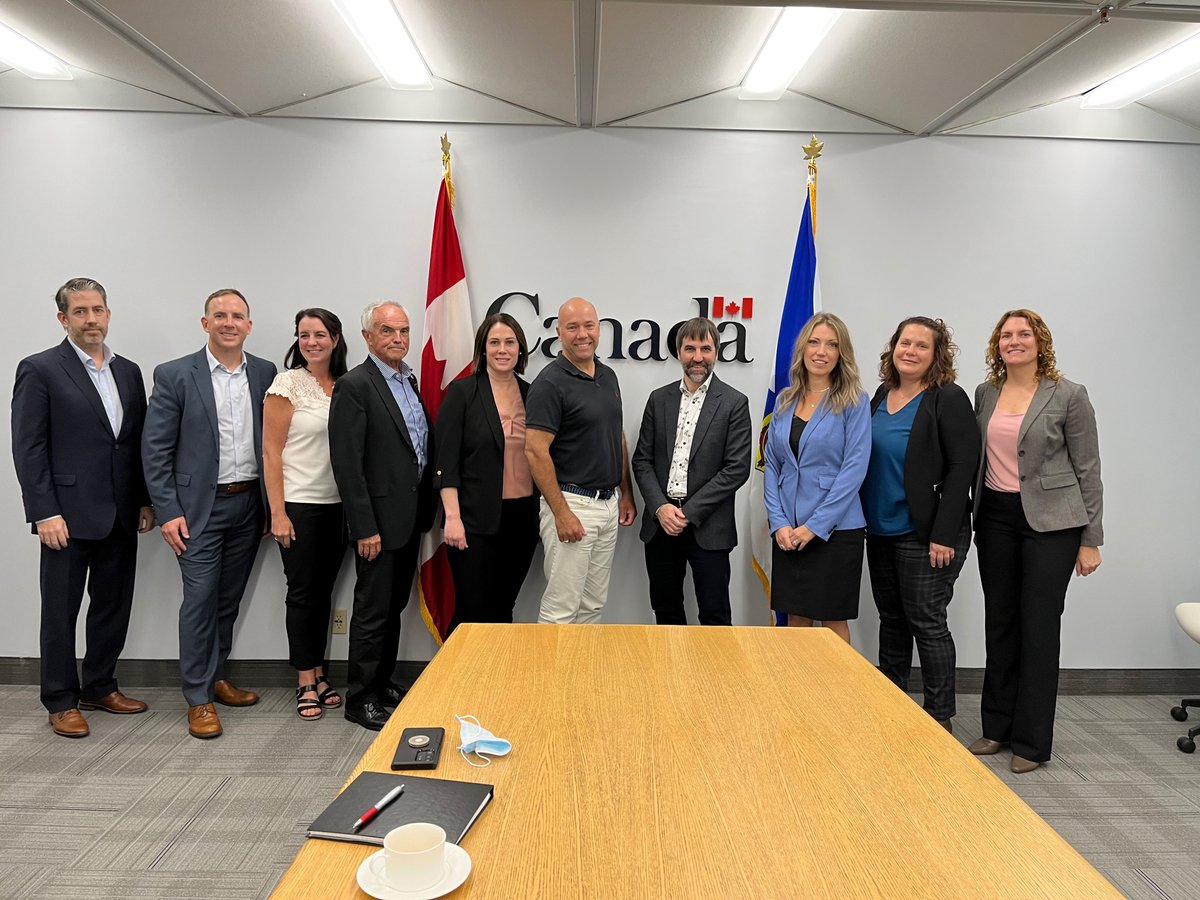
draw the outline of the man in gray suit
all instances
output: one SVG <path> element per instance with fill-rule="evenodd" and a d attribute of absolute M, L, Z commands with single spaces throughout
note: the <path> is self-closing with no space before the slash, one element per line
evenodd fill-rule
<path fill-rule="evenodd" d="M 647 402 L 631 467 L 648 510 L 641 529 L 649 579 L 651 604 L 659 624 L 686 624 L 683 589 L 686 566 L 691 565 L 701 625 L 730 625 L 730 552 L 737 542 L 734 508 L 735 493 L 748 479 L 751 462 L 751 422 L 747 398 L 713 374 L 719 345 L 715 324 L 706 318 L 694 318 L 680 325 L 675 343 L 685 377 L 653 391 Z"/>
<path fill-rule="evenodd" d="M 221 289 L 207 297 L 201 324 L 208 336 L 208 345 L 197 353 L 157 366 L 143 430 L 142 455 L 146 482 L 164 539 L 178 557 L 184 587 L 179 622 L 182 687 L 188 706 L 189 733 L 198 738 L 215 738 L 223 731 L 212 700 L 228 706 L 249 706 L 258 701 L 258 694 L 235 687 L 223 675 L 240 603 L 262 537 L 265 502 L 262 479 L 261 440 L 263 397 L 277 370 L 272 363 L 243 353 L 243 345 L 252 328 L 248 303 L 237 289 Z"/>

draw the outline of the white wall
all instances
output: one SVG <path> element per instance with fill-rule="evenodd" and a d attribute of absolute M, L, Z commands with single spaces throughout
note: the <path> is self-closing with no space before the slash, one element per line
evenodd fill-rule
<path fill-rule="evenodd" d="M 981 378 L 983 345 L 1000 311 L 1024 304 L 1043 312 L 1054 331 L 1061 369 L 1089 387 L 1099 417 L 1106 498 L 1105 566 L 1068 593 L 1062 657 L 1065 667 L 1191 667 L 1200 663 L 1200 651 L 1173 623 L 1173 604 L 1197 597 L 1191 513 L 1199 499 L 1194 464 L 1199 419 L 1189 396 L 1193 337 L 1198 328 L 1200 148 L 1158 144 L 975 138 L 914 139 L 826 134 L 819 208 L 819 255 L 826 308 L 846 318 L 866 373 L 899 318 L 916 313 L 945 317 L 963 348 L 959 378 L 969 392 Z M 17 359 L 61 341 L 51 294 L 68 277 L 87 274 L 107 285 L 113 314 L 110 345 L 141 364 L 148 382 L 153 365 L 201 347 L 201 299 L 216 287 L 237 286 L 251 299 L 255 329 L 247 349 L 281 362 L 296 308 L 318 304 L 337 310 L 350 329 L 362 304 L 383 296 L 422 308 L 440 156 L 434 125 L 293 120 L 236 120 L 184 115 L 0 110 L 0 292 L 11 341 L 0 390 L 8 395 Z M 760 413 L 801 203 L 807 135 L 459 126 L 451 128 L 459 202 L 456 211 L 476 317 L 502 292 L 539 292 L 545 316 L 574 293 L 593 299 L 602 315 L 674 322 L 693 314 L 692 296 L 755 296 L 749 366 L 725 365 L 721 375 L 751 396 L 754 415 Z M 0 657 L 38 655 L 37 545 L 23 520 L 17 481 L 7 465 L 0 476 L 0 536 L 6 579 Z M 156 533 L 143 538 L 128 658 L 174 657 L 180 580 L 174 559 Z M 286 659 L 281 570 L 276 550 L 264 544 L 239 624 L 235 657 Z M 650 622 L 641 544 L 631 528 L 619 544 L 606 622 Z M 950 610 L 962 666 L 983 665 L 982 602 L 972 555 Z M 648 390 L 679 375 L 674 363 L 622 363 L 626 432 L 632 445 Z M 734 560 L 734 622 L 764 623 L 766 609 L 742 546 Z M 426 658 L 434 650 L 412 603 L 406 617 L 401 658 Z M 855 642 L 874 657 L 876 617 L 866 588 Z M 518 607 L 518 618 L 533 619 L 542 584 L 539 554 Z M 350 606 L 349 563 L 335 605 Z M 744 490 L 739 497 L 742 532 L 752 516 Z M 530 311 L 512 308 L 536 335 L 542 333 Z M 352 361 L 365 355 L 359 337 L 350 336 Z M 345 657 L 345 637 L 337 637 L 333 655 Z M 413 348 L 422 343 L 418 313 Z"/>

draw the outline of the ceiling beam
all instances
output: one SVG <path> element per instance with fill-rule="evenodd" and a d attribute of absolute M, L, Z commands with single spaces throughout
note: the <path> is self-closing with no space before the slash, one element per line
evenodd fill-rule
<path fill-rule="evenodd" d="M 913 11 L 920 12 L 984 12 L 1014 14 L 1059 15 L 1076 17 L 1093 16 L 1103 6 L 1117 7 L 1119 3 L 1094 3 L 1081 0 L 625 0 L 625 2 L 684 3 L 695 5 L 715 5 L 741 7 L 783 6 L 840 8 L 850 10 Z M 1200 22 L 1200 5 L 1186 5 L 1142 3 L 1122 9 L 1121 17 L 1168 22 Z"/>
<path fill-rule="evenodd" d="M 575 71 L 577 95 L 577 110 L 578 126 L 586 128 L 593 127 L 595 118 L 599 43 L 600 0 L 575 0 Z"/>
<path fill-rule="evenodd" d="M 219 111 L 233 116 L 246 117 L 248 113 L 139 32 L 100 4 L 97 0 L 67 0 L 74 6 L 127 43 L 145 54 L 209 99 Z"/>

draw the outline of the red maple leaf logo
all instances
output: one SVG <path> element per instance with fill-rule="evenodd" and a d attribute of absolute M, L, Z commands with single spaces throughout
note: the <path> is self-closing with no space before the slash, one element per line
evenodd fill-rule
<path fill-rule="evenodd" d="M 740 307 L 738 303 L 734 301 L 730 301 L 725 307 L 726 312 L 730 315 L 736 315 L 740 312 Z"/>

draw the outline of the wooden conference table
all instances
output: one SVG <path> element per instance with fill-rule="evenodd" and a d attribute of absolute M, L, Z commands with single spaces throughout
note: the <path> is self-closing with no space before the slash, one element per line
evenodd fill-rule
<path fill-rule="evenodd" d="M 506 625 L 462 625 L 436 656 L 355 769 L 387 771 L 402 728 L 443 725 L 447 737 L 439 768 L 424 775 L 495 784 L 495 797 L 462 842 L 473 861 L 472 874 L 451 898 L 603 898 L 992 897 L 1119 897 L 1105 879 L 1006 786 L 860 656 L 825 629 Z M 309 839 L 276 888 L 276 898 L 365 897 L 354 880 L 357 867 L 374 846 Z M 457 752 L 457 715 L 475 714 L 486 728 L 513 742 L 513 752 L 485 769 L 470 768 Z"/>

